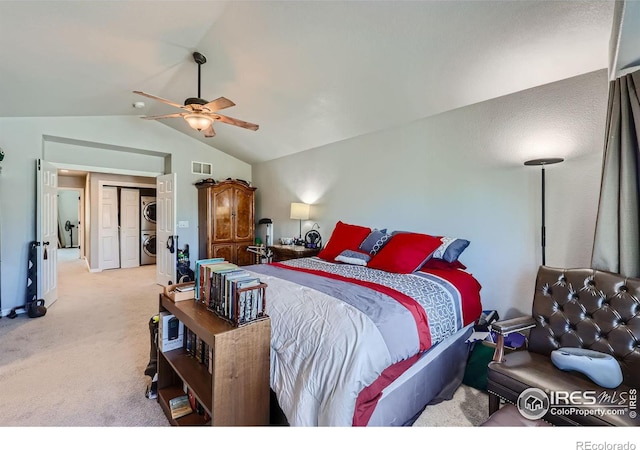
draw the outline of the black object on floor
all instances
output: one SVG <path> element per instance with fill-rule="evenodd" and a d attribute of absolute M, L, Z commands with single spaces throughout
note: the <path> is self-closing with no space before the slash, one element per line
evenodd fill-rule
<path fill-rule="evenodd" d="M 145 369 L 144 374 L 149 377 L 153 378 L 157 371 L 157 354 L 158 350 L 157 343 L 158 336 L 159 316 L 155 315 L 150 318 L 148 326 L 149 326 L 150 338 L 150 348 L 149 361 L 147 366 Z"/>
<path fill-rule="evenodd" d="M 27 283 L 26 296 L 26 301 L 25 305 L 21 307 L 13 308 L 7 316 L 12 319 L 17 317 L 17 310 L 24 309 L 27 313 L 29 317 L 34 318 L 45 316 L 47 310 L 44 299 L 37 299 L 37 247 L 41 244 L 37 241 L 33 241 L 29 243 L 28 262 Z"/>

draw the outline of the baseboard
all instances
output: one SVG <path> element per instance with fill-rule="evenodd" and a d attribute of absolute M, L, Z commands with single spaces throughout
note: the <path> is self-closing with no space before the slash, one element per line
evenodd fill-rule
<path fill-rule="evenodd" d="M 88 259 L 85 257 L 83 257 L 87 266 L 88 271 L 91 273 L 97 273 L 102 272 L 102 269 L 98 268 L 99 269 L 92 269 L 89 264 Z"/>

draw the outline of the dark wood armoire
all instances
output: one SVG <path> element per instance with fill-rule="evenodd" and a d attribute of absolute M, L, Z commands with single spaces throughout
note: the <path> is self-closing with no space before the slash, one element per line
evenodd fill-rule
<path fill-rule="evenodd" d="M 255 231 L 254 209 L 256 188 L 236 180 L 226 180 L 215 183 L 203 183 L 196 185 L 198 189 L 199 254 L 199 259 L 207 259 L 221 257 L 240 266 L 254 264 L 256 259 L 255 253 L 248 251 L 246 247 L 254 245 Z"/>

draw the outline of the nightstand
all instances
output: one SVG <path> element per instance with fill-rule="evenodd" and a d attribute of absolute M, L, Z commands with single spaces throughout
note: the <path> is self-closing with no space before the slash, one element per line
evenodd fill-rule
<path fill-rule="evenodd" d="M 299 245 L 273 245 L 268 247 L 273 253 L 273 262 L 279 262 L 299 258 L 316 256 L 320 252 L 321 248 L 307 248 L 303 246 Z"/>

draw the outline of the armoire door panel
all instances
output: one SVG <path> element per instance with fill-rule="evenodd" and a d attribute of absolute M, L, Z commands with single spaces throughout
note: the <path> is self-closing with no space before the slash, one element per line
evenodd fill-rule
<path fill-rule="evenodd" d="M 236 249 L 237 261 L 236 265 L 242 266 L 251 265 L 256 263 L 256 254 L 252 252 L 248 251 L 248 247 L 254 243 L 248 240 L 248 242 L 242 243 L 237 244 Z"/>
<path fill-rule="evenodd" d="M 234 239 L 237 241 L 248 240 L 252 240 L 254 235 L 254 195 L 253 191 L 248 191 L 240 188 L 236 190 L 235 225 L 235 234 Z"/>
<path fill-rule="evenodd" d="M 216 242 L 230 242 L 234 240 L 233 230 L 234 196 L 234 189 L 228 188 L 214 193 L 213 198 L 212 219 L 213 217 L 213 240 Z"/>
<path fill-rule="evenodd" d="M 219 258 L 221 257 L 230 262 L 235 262 L 235 244 L 214 244 L 212 247 L 212 258 Z"/>

